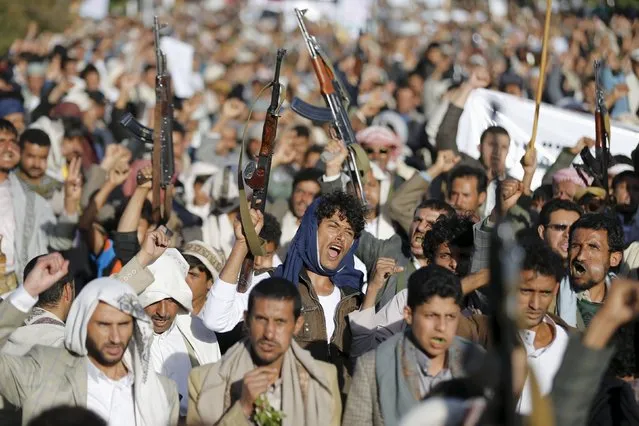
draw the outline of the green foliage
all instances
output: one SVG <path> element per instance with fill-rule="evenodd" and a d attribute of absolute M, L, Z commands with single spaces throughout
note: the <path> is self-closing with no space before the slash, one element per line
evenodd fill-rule
<path fill-rule="evenodd" d="M 0 33 L 0 54 L 6 53 L 11 45 L 16 40 L 25 36 L 29 22 L 33 21 L 37 22 L 41 30 L 46 31 L 62 31 L 68 26 L 70 19 L 70 0 L 0 0 Z"/>
<path fill-rule="evenodd" d="M 284 413 L 273 408 L 264 394 L 263 394 L 258 397 L 255 403 L 255 412 L 253 416 L 253 421 L 259 426 L 281 426 L 283 418 L 286 417 Z"/>

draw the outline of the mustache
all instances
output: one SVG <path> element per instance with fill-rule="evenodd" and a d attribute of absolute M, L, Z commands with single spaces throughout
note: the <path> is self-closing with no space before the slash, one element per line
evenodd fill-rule
<path fill-rule="evenodd" d="M 170 315 L 164 316 L 158 315 L 156 314 L 151 317 L 152 321 L 153 320 L 163 321 L 170 320 L 171 316 Z"/>
<path fill-rule="evenodd" d="M 262 338 L 257 341 L 257 344 L 264 343 L 266 343 L 275 346 L 280 347 L 280 344 L 277 342 L 273 340 L 270 340 L 266 338 Z"/>

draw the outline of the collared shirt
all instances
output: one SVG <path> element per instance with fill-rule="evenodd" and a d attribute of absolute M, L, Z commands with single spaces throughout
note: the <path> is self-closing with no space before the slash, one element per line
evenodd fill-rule
<path fill-rule="evenodd" d="M 150 352 L 151 362 L 155 372 L 171 379 L 176 382 L 178 391 L 180 398 L 180 416 L 186 416 L 188 405 L 188 377 L 192 368 L 187 347 L 182 334 L 174 321 L 170 328 L 162 334 L 153 333 Z"/>
<path fill-rule="evenodd" d="M 527 359 L 531 370 L 535 375 L 541 394 L 546 395 L 551 392 L 554 378 L 562 361 L 569 339 L 567 332 L 561 327 L 556 324 L 547 314 L 542 320 L 554 329 L 554 337 L 548 346 L 535 349 L 534 344 L 536 333 L 529 330 L 520 330 L 519 335 L 524 345 L 527 355 Z M 530 414 L 532 410 L 532 398 L 530 384 L 530 378 L 527 378 L 525 383 L 524 388 L 517 405 L 517 412 L 524 415 Z"/>
<path fill-rule="evenodd" d="M 434 376 L 429 374 L 429 369 L 431 362 L 430 358 L 422 351 L 415 346 L 411 344 L 406 346 L 408 350 L 413 351 L 413 355 L 417 361 L 418 369 L 418 376 L 421 395 L 423 397 L 429 393 L 433 387 L 442 382 L 452 380 L 453 376 L 449 368 L 445 367 Z"/>
<path fill-rule="evenodd" d="M 118 380 L 113 380 L 109 378 L 101 371 L 87 358 L 87 369 L 88 373 L 87 392 L 87 408 L 96 413 L 106 421 L 109 426 L 136 426 L 133 389 L 134 376 L 131 371 L 125 376 Z"/>

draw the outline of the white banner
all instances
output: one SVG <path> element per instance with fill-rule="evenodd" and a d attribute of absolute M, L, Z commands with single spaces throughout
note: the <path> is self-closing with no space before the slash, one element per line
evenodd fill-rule
<path fill-rule="evenodd" d="M 189 44 L 171 37 L 162 37 L 160 41 L 160 45 L 167 58 L 167 67 L 170 74 L 175 95 L 180 98 L 189 98 L 193 96 L 195 91 L 193 73 L 193 68 L 194 48 Z"/>
<path fill-rule="evenodd" d="M 502 126 L 510 133 L 511 143 L 507 161 L 507 166 L 510 176 L 521 179 L 523 175 L 523 170 L 519 162 L 531 137 L 535 105 L 533 101 L 494 91 L 478 89 L 471 93 L 460 119 L 457 137 L 457 143 L 459 150 L 475 158 L 479 158 L 478 147 L 481 133 L 490 125 L 495 124 Z M 538 156 L 538 168 L 533 181 L 533 189 L 540 185 L 544 173 L 554 162 L 564 147 L 573 147 L 582 136 L 595 137 L 595 123 L 592 115 L 571 111 L 546 104 L 541 104 L 536 144 Z M 611 153 L 629 156 L 639 142 L 639 128 L 612 121 L 611 127 Z M 497 111 L 494 124 L 491 119 L 494 104 Z"/>
<path fill-rule="evenodd" d="M 83 18 L 88 18 L 99 21 L 105 19 L 108 15 L 110 0 L 84 0 L 80 7 L 79 14 Z"/>

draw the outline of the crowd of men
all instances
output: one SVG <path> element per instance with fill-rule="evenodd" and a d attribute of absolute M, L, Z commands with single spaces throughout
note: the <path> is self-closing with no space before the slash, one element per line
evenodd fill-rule
<path fill-rule="evenodd" d="M 243 2 L 183 1 L 160 17 L 170 28 L 170 37 L 193 46 L 193 65 L 181 70 L 179 90 L 189 96 L 175 96 L 172 129 L 175 169 L 171 216 L 163 226 L 153 221 L 152 160 L 145 146 L 119 124 L 126 112 L 153 129 L 156 67 L 152 33 L 140 20 L 113 15 L 99 22 L 77 18 L 62 35 L 41 31 L 33 24 L 0 61 L 0 424 L 5 425 L 413 425 L 496 425 L 510 408 L 518 421 L 538 425 L 639 425 L 639 281 L 639 164 L 639 148 L 630 157 L 615 156 L 607 172 L 609 191 L 572 163 L 583 149 L 595 147 L 594 134 L 575 135 L 575 147 L 562 151 L 537 188 L 531 187 L 537 164 L 535 154 L 522 157 L 523 179 L 511 178 L 506 163 L 512 137 L 498 122 L 485 129 L 478 141 L 479 159 L 459 151 L 456 140 L 459 120 L 472 90 L 486 88 L 532 99 L 541 73 L 545 73 L 544 102 L 590 114 L 596 105 L 591 60 L 606 58 L 602 78 L 611 119 L 639 123 L 639 20 L 637 12 L 560 11 L 551 25 L 548 69 L 539 70 L 544 11 L 512 7 L 506 20 L 489 19 L 485 10 L 427 10 L 419 3 L 378 2 L 373 29 L 356 39 L 337 24 L 309 20 L 309 27 L 330 56 L 350 98 L 349 118 L 371 166 L 362 177 L 366 203 L 357 197 L 344 166 L 350 151 L 328 126 L 298 117 L 289 106 L 294 95 L 318 104 L 323 103 L 304 42 L 282 13 L 250 8 Z M 271 167 L 266 212 L 252 209 L 242 222 L 237 180 L 239 156 L 258 157 L 267 105 L 254 99 L 273 74 L 275 46 L 289 49 L 281 70 L 285 93 Z M 516 248 L 501 264 L 516 271 L 509 307 L 516 317 L 512 348 L 496 330 L 500 301 L 495 295 L 494 229 L 505 222 L 516 235 Z M 256 257 L 247 292 L 238 291 L 238 279 L 249 250 L 245 229 L 251 225 L 264 242 L 264 255 Z M 507 349 L 512 408 L 495 392 Z"/>

